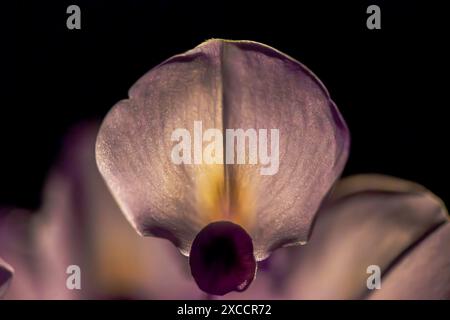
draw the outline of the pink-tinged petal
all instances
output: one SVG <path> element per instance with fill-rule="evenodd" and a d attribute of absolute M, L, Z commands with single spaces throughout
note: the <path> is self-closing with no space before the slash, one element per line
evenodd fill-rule
<path fill-rule="evenodd" d="M 71 129 L 63 141 L 63 148 L 55 164 L 49 173 L 43 192 L 42 207 L 36 212 L 32 228 L 32 248 L 35 255 L 33 264 L 40 267 L 33 275 L 38 287 L 39 299 L 70 299 L 93 298 L 95 284 L 90 277 L 92 267 L 90 258 L 92 235 L 93 230 L 90 224 L 91 217 L 104 208 L 101 204 L 104 198 L 94 198 L 101 195 L 100 183 L 96 183 L 95 164 L 93 160 L 94 144 L 93 137 L 96 133 L 98 127 L 93 123 L 83 123 Z M 66 282 L 69 276 L 67 272 L 69 266 L 79 266 L 81 273 L 81 290 L 67 288 Z"/>
<path fill-rule="evenodd" d="M 131 228 L 111 195 L 97 169 L 94 150 L 98 127 L 97 123 L 85 123 L 73 128 L 65 140 L 65 148 L 47 183 L 43 207 L 40 213 L 42 217 L 41 224 L 36 232 L 37 249 L 50 270 L 54 270 L 52 275 L 44 274 L 46 282 L 52 284 L 52 297 L 56 297 L 62 292 L 68 292 L 66 285 L 66 267 L 72 264 L 80 266 L 83 276 L 82 290 L 74 290 L 72 298 L 167 298 L 174 299 L 201 298 L 203 294 L 188 275 L 188 261 L 166 241 L 141 237 Z M 61 279 L 54 275 L 60 275 L 65 279 Z"/>
<path fill-rule="evenodd" d="M 346 125 L 325 88 L 318 78 L 302 64 L 272 48 L 252 42 L 237 42 L 222 48 L 223 63 L 224 85 L 224 99 L 227 103 L 226 118 L 226 128 L 278 128 L 280 132 L 280 165 L 278 173 L 272 176 L 260 174 L 260 166 L 229 166 L 228 173 L 231 187 L 235 187 L 239 196 L 243 191 L 248 193 L 246 201 L 250 201 L 254 205 L 247 211 L 255 217 L 247 223 L 254 241 L 256 256 L 260 260 L 266 257 L 269 251 L 281 245 L 293 244 L 306 241 L 312 220 L 323 198 L 340 173 L 346 161 L 349 143 L 349 137 Z"/>
<path fill-rule="evenodd" d="M 5 294 L 7 290 L 11 280 L 13 273 L 14 273 L 12 267 L 5 262 L 5 261 L 0 258 L 0 298 Z"/>
<path fill-rule="evenodd" d="M 419 184 L 406 180 L 390 176 L 378 174 L 359 174 L 348 177 L 342 179 L 337 183 L 327 199 L 327 203 L 331 203 L 347 196 L 355 194 L 359 192 L 372 191 L 397 192 L 408 192 L 412 193 L 417 192 L 427 192 L 426 188 L 425 188 Z M 433 196 L 430 192 L 429 196 Z"/>
<path fill-rule="evenodd" d="M 366 182 L 372 180 L 374 187 L 355 188 L 356 192 L 348 194 L 325 206 L 318 214 L 308 244 L 297 248 L 286 248 L 284 252 L 279 252 L 275 254 L 289 254 L 293 262 L 286 268 L 286 273 L 290 275 L 286 282 L 289 297 L 300 299 L 357 299 L 365 297 L 368 291 L 367 284 L 367 268 L 372 265 L 379 266 L 382 274 L 396 263 L 397 259 L 406 252 L 418 241 L 439 227 L 448 222 L 447 212 L 441 201 L 435 196 L 423 188 L 406 188 L 403 180 L 395 181 L 399 187 L 396 191 L 383 185 L 377 176 L 366 176 Z M 345 187 L 352 182 L 348 180 L 341 185 Z M 395 178 L 380 177 L 385 181 Z M 336 188 L 337 192 L 341 186 L 339 182 Z M 354 181 L 361 181 L 359 176 Z"/>
<path fill-rule="evenodd" d="M 108 113 L 99 132 L 96 148 L 97 161 L 100 171 L 127 218 L 140 234 L 157 236 L 171 240 L 185 255 L 189 254 L 193 240 L 201 229 L 214 221 L 229 220 L 242 226 L 252 236 L 256 260 L 262 260 L 276 247 L 306 241 L 313 217 L 324 197 L 340 173 L 346 161 L 349 144 L 348 130 L 335 105 L 321 82 L 303 65 L 275 49 L 255 42 L 241 41 L 210 40 L 183 54 L 172 57 L 146 74 L 130 89 L 129 99 L 121 101 Z M 227 129 L 279 129 L 279 167 L 275 175 L 261 175 L 262 164 L 250 165 L 175 165 L 171 160 L 172 147 L 171 134 L 176 128 L 186 128 L 192 134 L 195 121 L 202 121 L 202 129 L 217 128 L 223 132 Z"/>
<path fill-rule="evenodd" d="M 381 289 L 373 291 L 369 298 L 374 299 L 450 299 L 450 224 L 446 223 L 413 246 L 399 258 L 397 263 L 382 277 L 381 285 Z"/>
<path fill-rule="evenodd" d="M 33 275 L 37 272 L 38 266 L 34 263 L 36 256 L 33 250 L 32 235 L 33 216 L 29 211 L 17 209 L 2 209 L 0 212 L 0 256 L 7 261 L 14 269 L 14 281 L 12 281 L 4 298 L 7 299 L 34 299 L 40 297 L 37 288 L 38 284 Z"/>
<path fill-rule="evenodd" d="M 167 241 L 158 239 L 140 237 L 127 222 L 111 195 L 98 171 L 95 161 L 94 149 L 98 128 L 96 123 L 84 123 L 73 128 L 64 141 L 64 148 L 46 183 L 43 195 L 43 206 L 39 211 L 32 214 L 18 211 L 5 215 L 0 224 L 0 254 L 15 267 L 16 276 L 6 296 L 7 299 L 110 299 L 114 298 L 189 299 L 200 298 L 205 295 L 197 287 L 193 279 L 189 276 L 187 259 Z M 69 265 L 78 265 L 81 270 L 81 290 L 69 290 L 66 286 L 66 281 L 69 276 L 66 272 Z"/>

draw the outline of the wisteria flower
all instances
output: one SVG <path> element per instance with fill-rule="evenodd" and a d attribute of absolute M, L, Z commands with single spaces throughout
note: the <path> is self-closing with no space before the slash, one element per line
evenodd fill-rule
<path fill-rule="evenodd" d="M 97 138 L 96 153 L 98 166 L 109 187 L 127 218 L 140 235 L 167 238 L 188 257 L 192 274 L 200 288 L 206 292 L 218 295 L 246 289 L 255 278 L 257 262 L 264 260 L 277 248 L 307 243 L 315 216 L 342 170 L 348 156 L 349 138 L 347 126 L 322 83 L 303 65 L 279 51 L 259 43 L 247 41 L 210 40 L 185 53 L 170 58 L 147 73 L 130 90 L 128 99 L 119 102 L 105 118 Z M 239 142 L 230 144 L 228 130 L 240 130 L 247 132 L 253 130 L 260 140 L 270 130 L 275 129 L 280 134 L 263 141 L 263 146 L 272 145 L 272 152 L 279 152 L 279 163 L 274 175 L 261 174 L 267 164 L 259 148 L 257 158 L 250 148 L 240 161 L 233 158 L 240 148 Z M 358 208 L 366 211 L 374 199 L 362 196 L 346 211 L 348 215 Z M 319 241 L 327 241 L 339 224 L 333 225 L 328 232 L 318 232 Z M 320 262 L 311 258 L 303 267 L 309 266 L 314 261 L 313 268 L 320 270 Z M 368 234 L 378 234 L 377 228 L 371 225 L 366 231 L 361 224 L 361 229 Z M 340 239 L 336 235 L 328 248 L 320 246 L 324 250 L 331 250 Z M 199 129 L 214 128 L 205 135 L 198 134 Z M 316 251 L 313 244 L 305 247 L 304 252 Z M 241 143 L 250 142 L 253 135 L 249 133 Z M 382 249 L 394 255 L 400 253 L 386 247 Z M 370 244 L 388 239 L 370 239 Z M 344 216 L 341 222 L 347 225 L 349 218 Z M 389 207 L 380 214 L 391 212 Z M 184 139 L 185 134 L 194 140 Z M 174 147 L 176 141 L 183 145 Z"/>
<path fill-rule="evenodd" d="M 338 180 L 347 158 L 349 147 L 348 128 L 324 86 L 304 65 L 268 46 L 248 41 L 210 40 L 183 54 L 172 57 L 149 72 L 131 88 L 128 99 L 118 103 L 105 118 L 100 129 L 94 124 L 83 124 L 73 130 L 66 139 L 61 157 L 51 172 L 45 187 L 42 209 L 32 213 L 21 209 L 4 209 L 0 217 L 0 254 L 14 269 L 14 278 L 5 297 L 11 299 L 167 298 L 182 299 L 212 298 L 211 294 L 227 299 L 450 299 L 450 230 L 447 211 L 441 200 L 422 186 L 396 178 L 379 175 L 358 175 Z M 250 149 L 239 159 L 239 142 L 231 148 L 226 133 L 230 129 L 244 130 L 246 142 L 257 139 L 257 153 Z M 66 286 L 67 268 L 76 264 L 82 271 L 82 289 L 73 291 Z M 374 266 L 381 270 L 381 287 L 371 291 L 368 285 L 369 269 Z M 3 269 L 10 278 L 12 268 L 3 268 L 0 260 L 0 292 Z M 165 240 L 141 237 L 137 234 L 169 239 L 180 251 Z M 108 191 L 97 169 L 97 165 L 113 196 Z M 236 158 L 227 161 L 230 148 Z M 137 232 L 124 220 L 122 212 Z"/>
<path fill-rule="evenodd" d="M 206 297 L 198 289 L 188 270 L 188 262 L 164 240 L 139 237 L 126 222 L 96 170 L 93 150 L 97 129 L 96 124 L 83 124 L 72 130 L 65 142 L 61 157 L 49 176 L 44 192 L 43 207 L 35 213 L 14 209 L 0 215 L 0 254 L 14 265 L 16 273 L 5 298 L 10 299 L 109 299 L 113 298 L 152 299 L 200 299 Z M 379 175 L 356 175 L 339 180 L 317 214 L 307 245 L 279 249 L 260 264 L 258 275 L 246 291 L 224 295 L 225 299 L 336 299 L 385 298 L 450 299 L 449 258 L 448 249 L 450 234 L 447 213 L 441 201 L 426 189 L 411 182 Z M 73 264 L 80 266 L 82 273 L 82 290 L 70 290 L 66 287 L 67 267 Z M 378 265 L 381 269 L 381 290 L 369 291 L 366 285 L 368 276 L 366 272 L 369 265 Z"/>
<path fill-rule="evenodd" d="M 201 290 L 218 295 L 247 288 L 255 276 L 256 262 L 267 258 L 274 249 L 283 246 L 305 243 L 315 214 L 328 191 L 341 172 L 347 158 L 349 143 L 348 129 L 323 84 L 305 67 L 293 59 L 268 46 L 249 41 L 210 40 L 183 54 L 172 57 L 148 72 L 129 91 L 130 98 L 119 102 L 105 118 L 97 139 L 96 154 L 100 171 L 129 221 L 141 235 L 151 235 L 170 239 L 190 261 L 191 271 Z M 173 160 L 173 135 L 179 129 L 194 133 L 196 121 L 206 128 L 215 128 L 222 132 L 231 129 L 279 129 L 279 138 L 275 146 L 279 152 L 279 168 L 275 175 L 260 175 L 265 165 L 260 163 L 249 165 L 223 164 L 228 141 L 215 150 L 216 163 L 176 164 Z M 213 143 L 222 143 L 216 139 Z"/>

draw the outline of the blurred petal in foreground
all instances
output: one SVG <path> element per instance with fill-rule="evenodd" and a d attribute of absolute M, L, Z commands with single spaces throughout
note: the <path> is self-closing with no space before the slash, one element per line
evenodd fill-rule
<path fill-rule="evenodd" d="M 5 261 L 0 258 L 0 298 L 5 294 L 10 282 L 11 278 L 13 274 L 13 270 Z"/>
<path fill-rule="evenodd" d="M 203 296 L 187 273 L 187 261 L 168 241 L 142 238 L 129 226 L 106 187 L 96 167 L 94 153 L 94 147 L 98 126 L 93 123 L 84 123 L 71 130 L 64 142 L 64 149 L 57 163 L 51 172 L 44 191 L 43 205 L 39 212 L 31 213 L 20 210 L 13 210 L 0 221 L 0 253 L 15 267 L 16 276 L 5 298 L 12 299 L 32 299 L 153 298 L 158 299 L 199 298 Z M 66 287 L 67 269 L 68 265 L 78 265 L 81 270 L 81 290 L 70 290 Z"/>
<path fill-rule="evenodd" d="M 312 232 L 310 240 L 306 246 L 280 249 L 269 260 L 268 276 L 255 280 L 254 289 L 264 287 L 276 294 L 265 298 L 312 299 L 359 299 L 363 298 L 416 299 L 450 299 L 450 227 L 447 210 L 441 200 L 420 185 L 392 177 L 377 175 L 360 175 L 343 179 L 338 183 L 328 202 L 318 214 Z M 381 268 L 381 290 L 372 290 L 367 289 L 367 267 L 375 264 Z M 251 288 L 242 295 L 230 294 L 229 298 L 250 298 L 258 294 Z"/>

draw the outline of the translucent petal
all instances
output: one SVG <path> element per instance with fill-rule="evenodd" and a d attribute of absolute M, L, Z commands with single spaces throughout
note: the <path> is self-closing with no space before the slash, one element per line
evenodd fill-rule
<path fill-rule="evenodd" d="M 365 297 L 368 293 L 367 280 L 370 274 L 367 270 L 369 266 L 374 265 L 380 267 L 382 287 L 384 283 L 384 272 L 392 268 L 402 255 L 410 254 L 411 247 L 440 228 L 448 222 L 448 215 L 442 201 L 422 187 L 417 188 L 403 180 L 387 177 L 371 175 L 355 177 L 355 183 L 359 184 L 364 179 L 366 183 L 364 188 L 353 188 L 354 192 L 338 199 L 324 208 L 317 216 L 308 244 L 298 248 L 293 248 L 286 252 L 291 258 L 290 275 L 288 279 L 290 296 L 294 298 L 307 299 L 356 299 Z M 346 188 L 351 184 L 353 177 L 336 186 L 337 192 L 342 187 Z M 423 260 L 433 266 L 434 260 L 424 255 Z M 444 248 L 450 243 L 442 241 L 440 245 Z M 415 276 L 406 281 L 415 282 Z M 443 261 L 436 261 L 441 267 Z M 393 185 L 399 187 L 394 191 Z M 387 186 L 382 183 L 389 182 Z"/>
<path fill-rule="evenodd" d="M 244 227 L 253 239 L 256 259 L 261 260 L 277 247 L 306 241 L 312 220 L 323 198 L 341 172 L 347 157 L 349 142 L 347 127 L 323 85 L 308 69 L 293 59 L 266 45 L 248 41 L 210 40 L 187 52 L 173 57 L 148 72 L 130 89 L 129 98 L 118 103 L 105 118 L 97 139 L 96 153 L 98 166 L 109 187 L 128 219 L 140 234 L 168 238 L 188 256 L 194 236 L 206 225 L 217 220 L 229 220 Z M 226 164 L 176 165 L 171 160 L 171 134 L 175 129 L 184 128 L 193 133 L 194 121 L 201 121 L 203 129 L 216 128 L 223 132 L 227 129 L 279 129 L 279 169 L 275 175 L 261 175 L 261 168 L 267 166 L 260 163 L 251 165 Z"/>
<path fill-rule="evenodd" d="M 375 299 L 450 299 L 450 224 L 446 223 L 407 251 L 406 253 L 399 258 L 397 264 L 383 277 L 380 290 L 376 290 L 368 297 Z"/>

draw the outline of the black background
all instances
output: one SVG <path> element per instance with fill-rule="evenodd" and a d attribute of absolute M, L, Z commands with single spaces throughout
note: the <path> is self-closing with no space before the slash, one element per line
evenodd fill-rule
<path fill-rule="evenodd" d="M 128 319 L 141 318 L 143 314 L 149 319 L 230 319 L 297 319 L 305 317 L 323 318 L 368 319 L 382 319 L 387 317 L 406 318 L 412 318 L 417 317 L 422 319 L 445 314 L 448 309 L 449 301 L 366 301 L 359 300 L 347 301 L 305 301 L 295 300 L 283 301 L 279 300 L 273 301 L 240 301 L 232 300 L 224 301 L 212 300 L 190 301 L 163 301 L 149 300 L 143 301 L 135 300 L 103 301 L 81 300 L 65 301 L 0 301 L 1 312 L 7 319 L 16 318 L 23 318 L 29 315 L 38 315 L 50 319 L 61 319 L 61 316 L 69 314 L 72 319 L 79 319 L 87 316 L 103 318 L 110 315 L 122 319 Z M 224 305 L 271 304 L 271 315 L 245 315 L 221 314 Z M 186 305 L 190 307 L 201 306 L 215 308 L 219 312 L 213 312 L 206 318 L 199 316 L 178 315 L 178 308 Z"/>
<path fill-rule="evenodd" d="M 285 2 L 177 1 L 71 1 L 24 1 L 2 5 L 1 16 L 7 27 L 3 29 L 2 50 L 4 54 L 2 73 L 0 143 L 0 204 L 32 208 L 40 206 L 41 190 L 45 177 L 61 146 L 63 135 L 72 125 L 85 119 L 102 118 L 115 102 L 126 97 L 128 88 L 141 76 L 158 63 L 175 54 L 183 52 L 212 37 L 255 40 L 272 46 L 304 63 L 323 81 L 347 122 L 352 136 L 351 152 L 344 174 L 375 172 L 392 175 L 420 182 L 450 204 L 450 193 L 447 186 L 449 157 L 448 152 L 447 84 L 448 34 L 445 30 L 444 9 L 428 1 L 306 1 Z M 366 25 L 366 7 L 374 3 L 381 7 L 382 30 L 367 30 Z M 66 25 L 66 9 L 72 3 L 81 7 L 82 30 L 67 30 Z"/>

